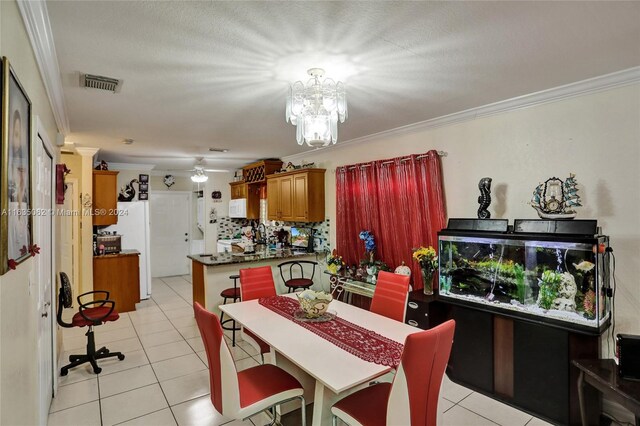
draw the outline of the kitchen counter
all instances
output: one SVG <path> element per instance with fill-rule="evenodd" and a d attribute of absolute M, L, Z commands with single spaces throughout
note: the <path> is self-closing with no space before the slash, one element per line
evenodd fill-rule
<path fill-rule="evenodd" d="M 118 253 L 114 253 L 101 255 L 94 255 L 94 258 L 99 258 L 118 257 L 140 255 L 140 251 L 133 249 L 124 249 L 126 250 L 122 250 Z"/>
<path fill-rule="evenodd" d="M 233 287 L 233 281 L 228 276 L 238 275 L 240 269 L 251 268 L 263 266 L 271 266 L 277 294 L 287 293 L 287 289 L 284 284 L 277 264 L 292 260 L 323 261 L 324 253 L 293 252 L 289 250 L 259 252 L 248 256 L 242 253 L 223 253 L 215 255 L 205 254 L 187 256 L 192 262 L 192 276 L 193 300 L 198 302 L 209 310 L 220 315 L 218 306 L 223 303 L 223 299 L 219 294 L 225 289 Z M 329 291 L 328 278 L 322 272 L 325 266 L 318 264 L 315 269 L 313 289 Z M 305 277 L 311 276 L 311 269 L 305 264 Z M 227 303 L 233 303 L 230 299 Z"/>
<path fill-rule="evenodd" d="M 110 292 L 110 299 L 115 301 L 115 308 L 119 313 L 135 311 L 136 307 L 135 304 L 140 302 L 139 257 L 140 253 L 136 250 L 123 250 L 119 253 L 100 255 L 93 257 L 93 282 L 94 290 L 105 290 Z"/>
<path fill-rule="evenodd" d="M 188 258 L 208 266 L 227 265 L 241 263 L 258 262 L 275 259 L 283 261 L 301 257 L 314 256 L 316 252 L 309 253 L 305 252 L 286 250 L 268 250 L 270 251 L 258 252 L 254 254 L 234 253 L 223 253 L 215 255 L 204 254 L 196 255 L 189 255 Z"/>

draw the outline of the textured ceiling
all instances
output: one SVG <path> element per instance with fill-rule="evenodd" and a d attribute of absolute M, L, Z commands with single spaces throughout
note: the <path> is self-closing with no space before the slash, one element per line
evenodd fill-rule
<path fill-rule="evenodd" d="M 509 98 L 640 65 L 640 2 L 150 2 L 48 1 L 48 7 L 60 66 L 72 133 L 66 139 L 82 146 L 100 147 L 104 158 L 112 161 L 157 164 L 161 167 L 191 167 L 195 157 L 206 156 L 208 167 L 231 169 L 259 158 L 279 157 L 303 151 L 295 142 L 295 128 L 284 121 L 284 104 L 289 82 L 307 79 L 306 68 L 324 67 L 328 77 L 344 80 L 348 89 L 349 119 L 339 127 L 339 142 Z M 78 71 L 123 79 L 122 92 L 114 94 L 78 87 Z M 208 147 L 230 148 L 230 153 L 209 155 Z M 123 138 L 135 139 L 135 145 L 123 146 Z"/>

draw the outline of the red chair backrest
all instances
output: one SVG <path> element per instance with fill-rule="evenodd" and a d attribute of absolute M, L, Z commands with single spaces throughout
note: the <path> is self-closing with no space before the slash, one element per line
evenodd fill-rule
<path fill-rule="evenodd" d="M 438 399 L 443 376 L 448 362 L 454 337 L 455 321 L 450 320 L 432 329 L 412 334 L 406 338 L 401 362 L 395 375 L 388 404 L 387 424 L 410 424 L 414 426 L 436 426 Z M 408 413 L 402 408 L 409 407 Z"/>
<path fill-rule="evenodd" d="M 218 412 L 223 413 L 223 408 L 222 381 L 221 369 L 220 348 L 224 341 L 223 332 L 219 320 L 216 315 L 206 310 L 198 302 L 194 302 L 194 309 L 195 317 L 205 348 L 209 365 L 210 379 L 210 395 L 212 403 Z"/>
<path fill-rule="evenodd" d="M 370 307 L 370 311 L 404 323 L 407 303 L 409 284 L 409 276 L 380 271 L 378 275 L 376 286 Z"/>
<path fill-rule="evenodd" d="M 262 266 L 264 267 L 249 268 L 240 270 L 240 289 L 242 301 L 247 301 L 266 297 L 277 296 L 272 270 L 270 266 Z"/>

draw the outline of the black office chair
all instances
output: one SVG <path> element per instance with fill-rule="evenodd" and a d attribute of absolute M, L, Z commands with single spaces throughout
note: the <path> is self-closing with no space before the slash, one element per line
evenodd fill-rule
<path fill-rule="evenodd" d="M 309 288 L 314 284 L 313 280 L 315 273 L 315 269 L 318 263 L 314 261 L 297 260 L 280 263 L 278 266 L 284 284 L 288 289 L 288 293 L 294 292 L 300 289 L 304 290 Z M 311 274 L 310 278 L 305 278 L 305 273 L 304 266 L 307 265 L 311 265 Z M 288 278 L 285 278 L 285 270 Z M 299 274 L 299 276 L 295 275 Z"/>
<path fill-rule="evenodd" d="M 69 356 L 69 364 L 61 368 L 61 375 L 66 377 L 69 369 L 88 362 L 92 365 L 95 374 L 99 374 L 102 370 L 97 364 L 97 360 L 110 357 L 118 357 L 119 360 L 124 360 L 126 356 L 119 352 L 110 352 L 105 346 L 96 351 L 93 326 L 100 325 L 105 322 L 118 320 L 119 315 L 115 309 L 115 302 L 109 299 L 109 291 L 93 291 L 84 293 L 78 296 L 79 311 L 73 317 L 71 323 L 63 322 L 62 315 L 63 308 L 71 308 L 73 299 L 70 281 L 66 273 L 60 272 L 60 280 L 61 285 L 58 298 L 57 317 L 57 321 L 60 326 L 67 328 L 88 326 L 88 330 L 86 334 L 87 338 L 86 354 Z M 97 294 L 105 294 L 105 299 L 88 301 L 82 304 L 81 298 Z M 90 307 L 97 304 L 99 306 Z"/>

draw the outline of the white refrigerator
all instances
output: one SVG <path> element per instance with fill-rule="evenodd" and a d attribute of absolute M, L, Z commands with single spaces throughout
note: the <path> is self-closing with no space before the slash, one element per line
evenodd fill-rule
<path fill-rule="evenodd" d="M 117 202 L 119 216 L 117 224 L 106 227 L 105 231 L 115 232 L 121 236 L 121 249 L 134 249 L 140 252 L 139 260 L 140 280 L 140 299 L 148 299 L 151 295 L 152 287 L 150 265 L 150 234 L 149 205 L 148 201 L 134 201 L 130 202 Z"/>

